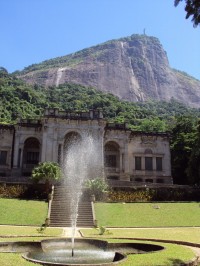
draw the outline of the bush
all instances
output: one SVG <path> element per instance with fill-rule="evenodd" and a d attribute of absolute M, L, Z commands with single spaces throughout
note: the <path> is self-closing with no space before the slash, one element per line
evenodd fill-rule
<path fill-rule="evenodd" d="M 100 178 L 96 178 L 94 179 L 89 179 L 85 182 L 85 186 L 90 196 L 94 195 L 96 200 L 102 200 L 104 197 L 108 190 L 108 186 L 104 179 Z"/>
<path fill-rule="evenodd" d="M 141 201 L 145 202 L 150 201 L 152 200 L 153 196 L 149 190 L 148 189 L 144 190 L 139 190 L 139 189 L 137 190 L 132 190 L 128 191 L 120 190 L 114 190 L 109 192 L 107 196 L 107 200 L 110 202 L 136 202 Z"/>
<path fill-rule="evenodd" d="M 32 171 L 31 179 L 35 182 L 37 183 L 41 182 L 45 182 L 46 190 L 46 194 L 50 193 L 51 189 L 51 185 L 56 181 L 60 180 L 61 178 L 61 170 L 59 164 L 55 162 L 50 162 L 46 161 L 48 162 L 43 162 L 39 163 L 39 165 L 35 167 Z"/>
<path fill-rule="evenodd" d="M 22 196 L 25 192 L 26 188 L 27 189 L 25 186 L 19 185 L 8 185 L 2 184 L 4 185 L 0 185 L 0 197 L 3 198 L 18 198 L 22 197 Z"/>
<path fill-rule="evenodd" d="M 12 185 L 0 184 L 0 197 L 3 198 L 11 198 L 30 199 L 47 199 L 48 196 L 45 190 L 45 186 L 43 184 L 37 185 L 36 184 L 30 185 Z"/>
<path fill-rule="evenodd" d="M 120 188 L 112 189 L 114 190 L 108 192 L 107 197 L 107 201 L 110 202 L 139 202 L 160 201 L 199 201 L 200 199 L 200 189 L 198 188 L 186 187 L 173 187 L 169 186 L 171 187 L 149 188 Z"/>

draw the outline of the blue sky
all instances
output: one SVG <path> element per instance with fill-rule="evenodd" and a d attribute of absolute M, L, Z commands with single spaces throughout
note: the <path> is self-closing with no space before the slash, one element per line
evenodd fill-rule
<path fill-rule="evenodd" d="M 145 29 L 147 35 L 158 37 L 168 55 L 171 67 L 184 71 L 200 80 L 200 27 L 194 28 L 191 19 L 185 20 L 184 2 L 177 7 L 174 7 L 174 0 L 0 0 L 0 22 L 1 28 L 0 37 L 0 66 L 6 67 L 9 72 L 20 70 L 29 65 L 48 59 L 69 54 L 82 49 L 113 39 L 129 36 L 133 34 L 142 34 Z"/>

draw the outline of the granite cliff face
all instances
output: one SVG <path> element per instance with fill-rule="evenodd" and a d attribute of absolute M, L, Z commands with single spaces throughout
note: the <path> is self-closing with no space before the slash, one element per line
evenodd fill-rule
<path fill-rule="evenodd" d="M 132 35 L 132 36 L 111 41 L 78 52 L 73 54 L 45 61 L 40 64 L 32 65 L 24 69 L 20 74 L 20 78 L 31 84 L 40 84 L 47 86 L 58 85 L 67 82 L 96 87 L 99 90 L 117 95 L 120 99 L 124 99 L 130 101 L 144 101 L 150 99 L 168 101 L 173 98 L 190 106 L 195 107 L 200 107 L 200 82 L 184 73 L 170 68 L 167 56 L 162 46 L 157 38 L 144 35 Z"/>

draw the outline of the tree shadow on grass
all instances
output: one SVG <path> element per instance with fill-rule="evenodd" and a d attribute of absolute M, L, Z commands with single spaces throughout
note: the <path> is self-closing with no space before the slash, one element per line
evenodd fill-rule
<path fill-rule="evenodd" d="M 187 265 L 186 262 L 183 261 L 179 259 L 169 259 L 169 260 L 171 263 L 171 265 L 176 266 L 186 266 Z"/>

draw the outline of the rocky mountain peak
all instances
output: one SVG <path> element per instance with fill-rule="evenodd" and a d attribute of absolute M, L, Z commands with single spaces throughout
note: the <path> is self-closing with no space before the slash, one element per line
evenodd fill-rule
<path fill-rule="evenodd" d="M 36 83 L 46 86 L 58 85 L 67 82 L 89 86 L 93 86 L 102 91 L 111 93 L 122 99 L 130 101 L 145 101 L 151 99 L 168 101 L 172 98 L 184 103 L 193 107 L 200 107 L 200 82 L 186 74 L 171 68 L 168 61 L 167 55 L 158 39 L 145 35 L 133 35 L 116 40 L 112 40 L 102 44 L 91 47 L 69 55 L 45 61 L 40 64 L 32 65 L 26 68 L 20 73 L 20 77 L 27 82 L 32 84 Z"/>

